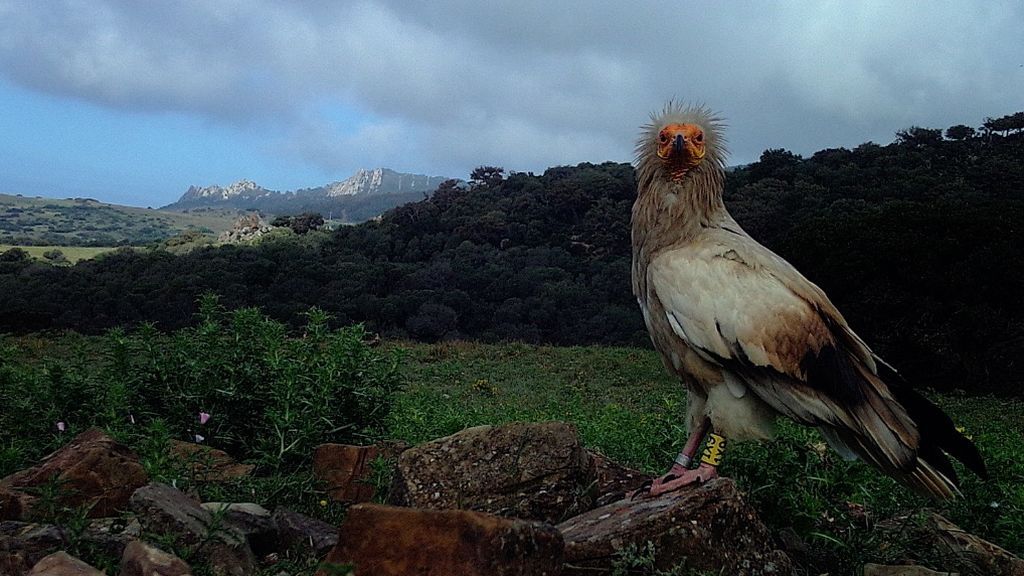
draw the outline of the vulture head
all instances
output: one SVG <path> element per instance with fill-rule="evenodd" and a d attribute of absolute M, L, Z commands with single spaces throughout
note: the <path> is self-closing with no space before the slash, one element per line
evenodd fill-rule
<path fill-rule="evenodd" d="M 720 118 L 704 106 L 683 105 L 677 102 L 669 102 L 660 113 L 652 114 L 650 123 L 642 127 L 636 147 L 636 166 L 641 178 L 663 179 L 680 182 L 688 176 L 704 172 L 722 172 L 727 151 L 722 131 L 724 124 Z"/>

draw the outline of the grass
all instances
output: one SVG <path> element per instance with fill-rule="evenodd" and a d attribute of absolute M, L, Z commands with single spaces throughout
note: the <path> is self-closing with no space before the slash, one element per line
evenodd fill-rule
<path fill-rule="evenodd" d="M 354 441 L 388 438 L 418 443 L 476 425 L 520 421 L 560 420 L 575 423 L 586 446 L 625 464 L 658 474 L 666 468 L 685 438 L 681 421 L 686 399 L 681 385 L 666 374 L 655 352 L 639 349 L 599 347 L 548 347 L 519 344 L 494 345 L 459 342 L 432 345 L 403 342 L 386 343 L 381 349 L 361 346 L 361 331 L 326 331 L 323 315 L 313 310 L 303 334 L 288 336 L 280 326 L 249 309 L 227 313 L 210 300 L 199 327 L 164 336 L 146 328 L 134 333 L 114 331 L 106 337 L 32 336 L 0 340 L 0 476 L 29 465 L 87 425 L 100 424 L 137 450 L 152 478 L 199 491 L 207 501 L 256 501 L 269 508 L 281 505 L 336 523 L 345 509 L 325 500 L 309 471 L 310 446 L 345 432 L 336 407 L 324 412 L 318 381 L 355 382 L 357 395 L 335 406 L 348 406 L 350 422 L 380 409 L 380 417 L 362 425 L 368 435 Z M 778 438 L 768 443 L 731 444 L 721 472 L 735 479 L 773 533 L 793 532 L 806 544 L 807 552 L 793 557 L 803 574 L 859 574 L 864 563 L 914 559 L 942 569 L 941 552 L 920 547 L 907 532 L 881 528 L 896 523 L 914 525 L 920 512 L 934 508 L 967 530 L 1019 554 L 1024 552 L 1024 403 L 1018 400 L 948 395 L 931 396 L 974 438 L 987 461 L 993 478 L 986 483 L 962 473 L 964 498 L 945 505 L 924 500 L 861 463 L 846 463 L 830 452 L 815 431 L 783 422 Z M 190 477 L 187 465 L 167 457 L 170 438 L 185 439 L 198 429 L 194 416 L 201 409 L 215 414 L 202 429 L 210 444 L 258 466 L 255 476 L 223 484 Z M 398 393 L 378 396 L 368 405 L 354 406 L 394 376 L 405 383 Z M 633 558 L 623 558 L 623 569 L 645 566 L 646 551 L 637 550 Z M 52 425 L 59 419 L 68 421 L 69 432 L 59 434 Z M 295 565 L 295 574 L 310 574 L 313 568 Z M 398 359 L 396 375 L 389 368 Z"/>
<path fill-rule="evenodd" d="M 112 251 L 117 250 L 119 247 L 67 246 L 59 246 L 53 245 L 45 246 L 23 245 L 17 246 L 5 244 L 0 244 L 0 253 L 13 248 L 20 248 L 24 250 L 31 256 L 36 259 L 46 261 L 44 253 L 55 250 L 59 250 L 64 256 L 67 262 L 73 264 L 79 261 L 91 259 L 101 254 Z"/>
<path fill-rule="evenodd" d="M 884 562 L 907 558 L 934 563 L 931 553 L 878 528 L 890 520 L 932 509 L 942 513 L 963 528 L 1019 554 L 1024 552 L 1024 444 L 1024 402 L 1017 400 L 948 395 L 930 395 L 971 435 L 986 459 L 992 479 L 984 483 L 960 468 L 964 498 L 951 503 L 935 503 L 916 495 L 860 462 L 845 462 L 825 446 L 817 431 L 781 421 L 778 437 L 769 443 L 742 443 L 730 445 L 721 473 L 735 478 L 774 533 L 792 530 L 808 544 L 808 556 L 796 559 L 808 573 L 854 574 L 867 562 Z M 679 383 L 667 375 L 654 351 L 625 348 L 583 347 L 563 348 L 508 344 L 445 343 L 436 345 L 405 343 L 392 345 L 403 350 L 409 359 L 408 383 L 389 416 L 391 436 L 416 443 L 470 426 L 515 421 L 565 420 L 576 424 L 586 445 L 622 463 L 653 473 L 664 472 L 686 437 L 681 421 L 686 397 Z"/>

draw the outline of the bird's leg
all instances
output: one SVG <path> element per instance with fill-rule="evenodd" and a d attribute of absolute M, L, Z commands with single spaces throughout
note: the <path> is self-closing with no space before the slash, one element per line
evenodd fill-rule
<path fill-rule="evenodd" d="M 646 494 L 651 496 L 655 496 L 676 490 L 685 486 L 707 482 L 717 476 L 717 467 L 720 462 L 725 449 L 726 439 L 711 431 L 710 419 L 706 418 L 692 432 L 684 447 L 677 457 L 673 465 L 665 475 L 654 480 L 648 485 L 643 486 L 629 496 L 634 497 Z M 697 468 L 693 469 L 689 467 L 698 448 L 706 435 L 709 436 L 709 442 L 702 455 Z"/>

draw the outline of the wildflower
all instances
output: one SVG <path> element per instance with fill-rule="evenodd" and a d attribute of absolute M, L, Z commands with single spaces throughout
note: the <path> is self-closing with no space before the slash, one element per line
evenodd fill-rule
<path fill-rule="evenodd" d="M 129 413 L 129 418 L 130 422 L 132 425 L 136 424 L 135 418 L 134 418 L 133 414 Z"/>
<path fill-rule="evenodd" d="M 205 437 L 199 434 L 195 434 L 195 441 L 198 443 L 200 443 L 204 441 L 205 439 Z"/>
<path fill-rule="evenodd" d="M 973 436 L 969 434 L 966 434 L 966 429 L 962 426 L 957 426 L 956 429 L 959 433 L 969 440 L 973 440 Z"/>
<path fill-rule="evenodd" d="M 56 422 L 56 427 L 59 432 L 63 432 L 66 430 L 66 426 L 65 422 L 61 421 Z"/>
<path fill-rule="evenodd" d="M 328 503 L 327 501 L 322 499 L 322 500 L 319 501 L 319 505 L 322 507 L 326 507 Z"/>
<path fill-rule="evenodd" d="M 204 412 L 200 411 L 202 412 L 199 412 L 199 421 L 201 425 L 203 425 L 207 423 L 211 416 L 209 413 Z"/>

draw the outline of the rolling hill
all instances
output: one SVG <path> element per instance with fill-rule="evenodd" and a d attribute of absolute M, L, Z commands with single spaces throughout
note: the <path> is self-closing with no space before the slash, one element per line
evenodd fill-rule
<path fill-rule="evenodd" d="M 87 198 L 59 199 L 0 194 L 0 244 L 20 245 L 93 246 L 143 245 L 160 241 L 190 230 L 213 234 L 229 229 L 237 217 L 236 210 L 211 210 L 193 214 L 103 203 Z"/>

